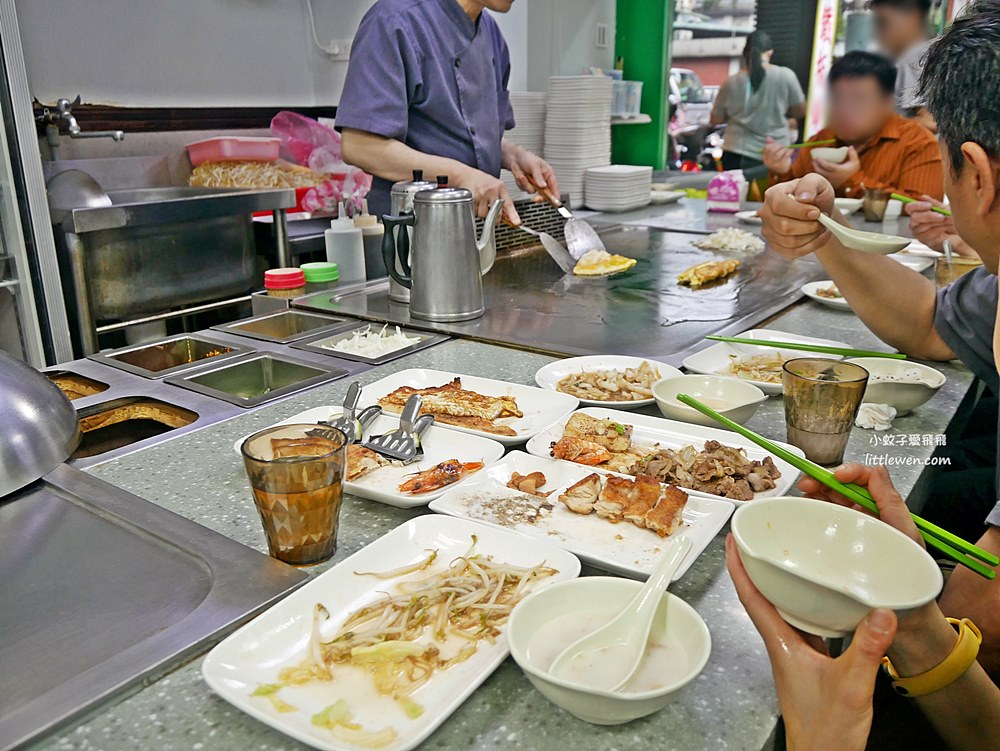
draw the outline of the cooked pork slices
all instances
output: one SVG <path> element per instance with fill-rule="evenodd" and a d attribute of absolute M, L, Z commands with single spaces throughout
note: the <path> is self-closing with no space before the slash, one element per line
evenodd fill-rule
<path fill-rule="evenodd" d="M 557 499 L 567 506 L 569 510 L 578 514 L 587 515 L 593 512 L 595 504 L 601 491 L 601 478 L 597 473 L 592 473 L 568 488 Z"/>

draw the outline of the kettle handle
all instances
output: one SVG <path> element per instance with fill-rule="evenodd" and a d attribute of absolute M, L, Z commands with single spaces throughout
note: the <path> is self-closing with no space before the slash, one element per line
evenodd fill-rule
<path fill-rule="evenodd" d="M 382 244 L 383 259 L 388 273 L 392 279 L 406 288 L 412 288 L 411 268 L 409 262 L 409 234 L 408 227 L 415 226 L 415 216 L 411 212 L 399 216 L 384 215 L 383 220 L 385 231 Z M 398 244 L 398 258 L 403 274 L 396 271 L 397 248 L 397 235 L 399 235 Z M 396 232 L 400 228 L 402 232 Z"/>

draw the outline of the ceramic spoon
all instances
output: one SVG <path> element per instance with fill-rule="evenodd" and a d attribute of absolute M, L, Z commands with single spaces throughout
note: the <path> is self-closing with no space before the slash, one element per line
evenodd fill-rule
<path fill-rule="evenodd" d="M 603 691 L 616 691 L 626 685 L 641 663 L 645 652 L 654 617 L 662 600 L 664 591 L 691 547 L 691 540 L 686 536 L 675 539 L 666 549 L 646 583 L 620 613 L 607 624 L 569 645 L 555 659 L 548 671 L 550 675 Z"/>
<path fill-rule="evenodd" d="M 863 231 L 846 227 L 825 214 L 820 213 L 819 222 L 832 232 L 845 246 L 863 252 L 882 255 L 887 255 L 901 251 L 913 241 L 907 238 L 893 235 Z"/>

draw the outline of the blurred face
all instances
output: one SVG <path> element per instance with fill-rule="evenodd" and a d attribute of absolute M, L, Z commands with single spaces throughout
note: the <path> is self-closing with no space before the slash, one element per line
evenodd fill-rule
<path fill-rule="evenodd" d="M 831 87 L 831 127 L 838 138 L 847 143 L 854 145 L 859 145 L 875 136 L 883 127 L 894 111 L 894 95 L 883 92 L 875 78 L 869 75 L 855 78 L 840 78 Z"/>
<path fill-rule="evenodd" d="M 978 190 L 984 177 L 971 164 L 966 163 L 958 176 L 954 173 L 948 150 L 943 143 L 938 143 L 944 164 L 945 182 L 945 191 L 949 201 L 956 230 L 962 239 L 967 243 L 979 254 L 987 270 L 995 274 L 1000 264 L 1000 248 L 995 239 L 995 230 L 990 222 L 978 213 L 979 199 Z"/>
<path fill-rule="evenodd" d="M 879 46 L 892 57 L 898 57 L 909 49 L 914 43 L 922 38 L 924 34 L 924 24 L 923 19 L 918 11 L 882 6 L 873 9 L 875 33 Z"/>

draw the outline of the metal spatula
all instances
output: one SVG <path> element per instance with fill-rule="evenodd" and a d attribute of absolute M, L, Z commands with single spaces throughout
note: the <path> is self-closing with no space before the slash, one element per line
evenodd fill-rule
<path fill-rule="evenodd" d="M 422 405 L 422 397 L 418 394 L 414 394 L 409 397 L 399 418 L 400 426 L 398 430 L 379 436 L 375 436 L 361 443 L 362 445 L 387 457 L 405 463 L 413 461 L 417 457 L 418 443 L 414 423 L 418 416 Z"/>
<path fill-rule="evenodd" d="M 324 421 L 319 423 L 341 431 L 347 438 L 347 444 L 353 444 L 362 438 L 364 430 L 382 411 L 378 405 L 373 405 L 364 409 L 360 414 L 356 414 L 356 408 L 362 392 L 360 382 L 356 381 L 349 386 L 343 405 L 343 412 L 340 417 L 332 421 Z"/>
<path fill-rule="evenodd" d="M 543 247 L 564 273 L 571 273 L 577 263 L 564 246 L 548 233 L 543 232 L 532 229 L 522 224 L 515 228 L 539 238 Z M 510 226 L 514 227 L 511 223 Z"/>
<path fill-rule="evenodd" d="M 573 214 L 558 197 L 553 194 L 546 188 L 535 187 L 542 197 L 556 208 L 561 216 L 567 220 L 564 232 L 569 255 L 575 260 L 579 260 L 584 254 L 592 250 L 606 250 L 604 243 L 591 225 L 583 220 L 575 218 Z"/>

